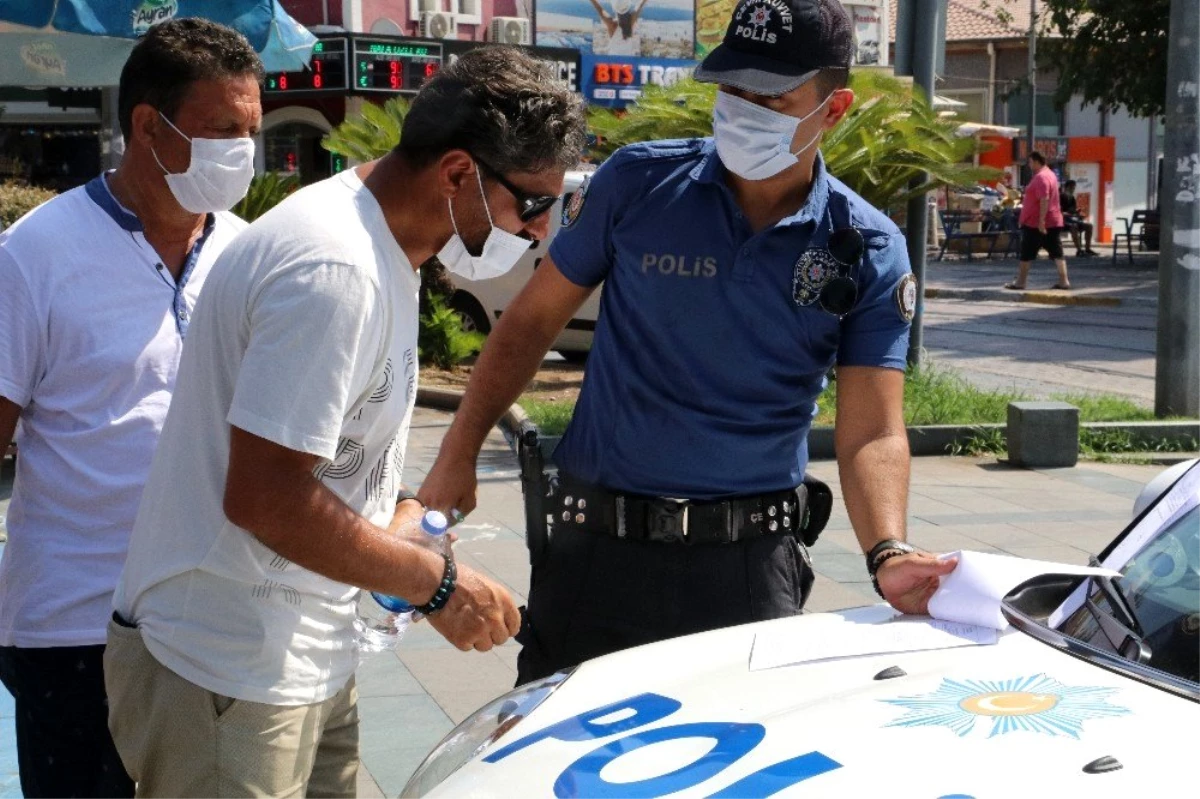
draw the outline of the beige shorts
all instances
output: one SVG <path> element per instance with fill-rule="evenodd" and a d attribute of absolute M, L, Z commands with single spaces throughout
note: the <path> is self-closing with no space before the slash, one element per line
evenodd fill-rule
<path fill-rule="evenodd" d="M 105 681 L 109 699 L 109 726 L 122 761 L 137 786 L 137 796 L 212 797 L 270 796 L 277 797 L 354 797 L 359 763 L 357 695 L 353 677 L 340 692 L 321 703 L 297 706 L 279 706 L 229 698 L 203 689 L 162 666 L 147 649 L 138 630 L 110 622 L 104 659 Z"/>

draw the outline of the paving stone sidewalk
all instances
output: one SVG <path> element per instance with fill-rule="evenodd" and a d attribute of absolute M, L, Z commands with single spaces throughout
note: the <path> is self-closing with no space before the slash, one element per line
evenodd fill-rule
<path fill-rule="evenodd" d="M 1042 258 L 1033 263 L 1025 291 L 1006 290 L 1003 286 L 1016 278 L 1018 262 L 1015 258 L 991 259 L 976 257 L 969 261 L 962 256 L 947 255 L 945 261 L 938 261 L 931 255 L 927 263 L 925 285 L 927 298 L 1025 302 L 1044 304 L 1152 308 L 1158 305 L 1158 253 L 1135 253 L 1131 264 L 1123 251 L 1114 262 L 1109 244 L 1101 257 L 1084 258 L 1068 257 L 1067 262 L 1072 288 L 1069 292 L 1049 288 L 1058 281 L 1053 262 Z"/>
<path fill-rule="evenodd" d="M 933 552 L 967 549 L 1078 563 L 1099 550 L 1129 521 L 1134 496 L 1162 467 L 1088 463 L 1069 469 L 1037 471 L 1016 470 L 990 459 L 935 457 L 914 460 L 909 513 L 910 540 Z M 507 691 L 515 679 L 516 645 L 511 642 L 488 653 L 461 653 L 449 646 L 426 625 L 412 627 L 398 654 L 380 655 L 364 665 L 359 674 L 362 768 L 359 785 L 361 797 L 397 796 L 422 758 L 453 726 L 489 700 Z M 523 602 L 528 589 L 528 563 L 523 541 L 524 520 L 517 461 L 500 430 L 490 435 L 479 462 L 479 508 L 459 528 L 458 559 L 499 579 Z M 854 537 L 839 496 L 830 525 L 812 552 L 818 577 L 808 608 L 817 612 L 875 602 Z M 418 486 L 432 464 L 452 414 L 443 411 L 417 409 L 409 444 L 405 480 Z M 11 698 L 0 690 L 0 797 L 19 796 Z M 836 463 L 818 462 L 810 470 L 837 489 Z M 0 484 L 0 517 L 5 514 L 12 472 Z"/>

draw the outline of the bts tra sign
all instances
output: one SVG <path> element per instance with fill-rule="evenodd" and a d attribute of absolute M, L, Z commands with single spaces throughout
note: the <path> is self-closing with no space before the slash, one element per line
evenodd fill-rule
<path fill-rule="evenodd" d="M 652 85 L 670 86 L 681 80 L 691 76 L 695 66 L 694 61 L 671 59 L 630 58 L 625 59 L 599 56 L 583 56 L 584 80 L 583 94 L 588 103 L 612 107 L 623 107 L 639 97 L 644 86 Z"/>

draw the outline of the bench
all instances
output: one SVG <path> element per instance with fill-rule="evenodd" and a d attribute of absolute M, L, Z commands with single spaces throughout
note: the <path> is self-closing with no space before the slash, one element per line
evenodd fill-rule
<path fill-rule="evenodd" d="M 951 241 L 966 241 L 966 253 L 968 262 L 973 259 L 972 240 L 983 240 L 988 243 L 987 257 L 992 257 L 997 241 L 1004 231 L 991 227 L 991 218 L 979 212 L 955 210 L 939 211 L 943 233 L 942 245 L 938 255 L 938 261 L 943 260 L 946 249 Z M 963 224 L 972 222 L 982 223 L 980 232 L 967 232 L 962 230 Z"/>
<path fill-rule="evenodd" d="M 1116 262 L 1121 240 L 1125 240 L 1127 255 L 1129 262 L 1133 263 L 1133 251 L 1132 246 L 1135 239 L 1138 243 L 1138 251 L 1148 250 L 1153 251 L 1158 249 L 1158 234 L 1160 218 L 1158 210 L 1135 210 L 1132 218 L 1118 217 L 1117 221 L 1121 222 L 1124 228 L 1123 232 L 1113 232 L 1113 262 Z"/>

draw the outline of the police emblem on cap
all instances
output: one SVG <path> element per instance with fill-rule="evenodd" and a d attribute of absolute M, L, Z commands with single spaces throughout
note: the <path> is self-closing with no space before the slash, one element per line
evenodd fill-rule
<path fill-rule="evenodd" d="M 897 285 L 894 292 L 895 305 L 900 316 L 907 322 L 911 322 L 915 313 L 918 296 L 917 280 L 913 274 L 906 274 Z"/>
<path fill-rule="evenodd" d="M 818 297 L 825 285 L 837 275 L 838 264 L 829 251 L 825 249 L 811 249 L 804 252 L 794 267 L 793 284 L 792 292 L 794 301 L 803 306 L 811 305 Z"/>
<path fill-rule="evenodd" d="M 584 182 L 570 197 L 563 207 L 561 218 L 561 223 L 563 227 L 569 227 L 577 220 L 580 215 L 583 208 L 586 195 L 590 182 L 590 176 L 585 178 Z"/>

